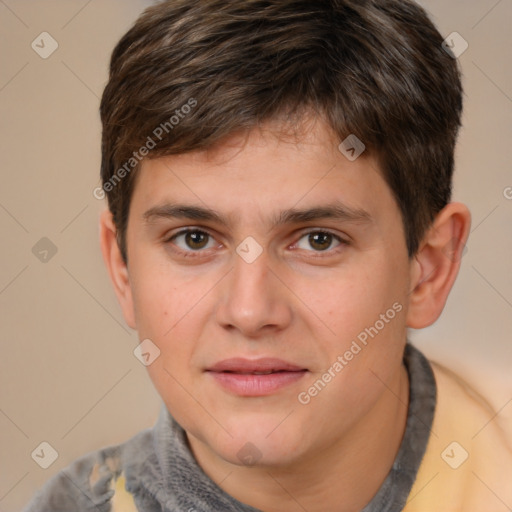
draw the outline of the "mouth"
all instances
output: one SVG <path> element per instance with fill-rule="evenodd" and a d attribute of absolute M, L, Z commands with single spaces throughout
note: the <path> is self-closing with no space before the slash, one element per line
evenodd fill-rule
<path fill-rule="evenodd" d="M 271 358 L 262 358 L 255 360 L 240 358 L 233 358 L 221 361 L 205 371 L 226 391 L 239 396 L 252 397 L 271 395 L 301 380 L 309 370 L 279 359 Z"/>

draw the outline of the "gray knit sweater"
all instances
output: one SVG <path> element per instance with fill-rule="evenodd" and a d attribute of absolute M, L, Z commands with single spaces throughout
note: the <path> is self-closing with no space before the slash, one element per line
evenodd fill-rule
<path fill-rule="evenodd" d="M 26 508 L 24 512 L 110 512 L 113 493 L 111 482 L 122 474 L 125 478 L 127 491 L 131 493 L 140 512 L 259 512 L 253 508 L 239 502 L 224 492 L 201 470 L 188 447 L 184 431 L 172 418 L 163 406 L 160 416 L 154 427 L 141 432 L 123 444 L 98 451 L 78 459 L 47 482 Z M 376 495 L 362 512 L 400 512 L 403 508 L 411 489 L 427 445 L 436 402 L 436 385 L 430 365 L 423 355 L 411 345 L 407 345 L 404 360 L 410 379 L 410 399 L 407 423 L 404 437 L 392 469 Z"/>

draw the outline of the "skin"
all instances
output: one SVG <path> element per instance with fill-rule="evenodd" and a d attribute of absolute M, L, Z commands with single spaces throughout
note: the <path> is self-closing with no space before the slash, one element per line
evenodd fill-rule
<path fill-rule="evenodd" d="M 148 369 L 151 379 L 174 418 L 185 428 L 191 449 L 201 467 L 220 487 L 238 500 L 264 511 L 352 512 L 362 509 L 374 496 L 390 470 L 404 433 L 408 399 L 408 376 L 401 361 L 408 327 L 421 328 L 433 323 L 441 313 L 460 266 L 460 253 L 469 233 L 470 215 L 464 204 L 451 203 L 439 213 L 414 258 L 408 258 L 400 211 L 372 156 L 364 154 L 352 163 L 336 148 L 339 142 L 320 119 L 315 119 L 296 137 L 287 137 L 277 120 L 247 134 L 234 134 L 213 149 L 144 161 L 134 189 L 127 232 L 128 265 L 123 262 L 115 239 L 116 230 L 108 210 L 101 216 L 101 241 L 104 257 L 127 323 L 138 332 L 140 340 L 148 338 L 162 351 Z M 300 380 L 268 396 L 241 397 L 222 389 L 205 369 L 229 357 L 278 357 L 308 370 Z M 307 390 L 347 351 L 360 332 L 375 324 L 396 302 L 403 307 L 308 404 L 299 403 L 298 394 Z M 325 218 L 276 225 L 274 220 L 283 210 L 321 207 L 337 202 L 368 213 L 369 219 L 352 220 Z M 170 202 L 212 209 L 226 222 L 146 214 Z M 235 250 L 250 235 L 264 251 L 249 264 Z M 211 234 L 193 239 L 175 235 L 186 227 Z M 257 463 L 247 467 L 237 453 L 245 446 Z M 321 231 L 332 233 L 313 244 L 307 234 Z M 447 257 L 447 248 L 454 239 L 461 241 L 453 257 Z"/>

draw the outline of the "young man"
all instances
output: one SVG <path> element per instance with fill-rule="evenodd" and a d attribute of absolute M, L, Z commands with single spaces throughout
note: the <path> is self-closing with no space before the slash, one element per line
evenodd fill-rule
<path fill-rule="evenodd" d="M 507 438 L 484 401 L 448 371 L 430 363 L 407 342 L 407 328 L 425 328 L 439 317 L 459 269 L 461 254 L 471 226 L 467 207 L 450 201 L 454 149 L 462 107 L 460 78 L 455 59 L 442 47 L 443 39 L 418 5 L 406 0 L 168 0 L 148 9 L 116 46 L 101 106 L 103 129 L 102 187 L 94 195 L 107 195 L 109 208 L 101 217 L 101 247 L 127 323 L 139 332 L 141 354 L 164 405 L 157 425 L 120 445 L 87 455 L 53 478 L 28 507 L 27 511 L 157 511 L 374 512 L 421 511 L 500 512 L 512 507 L 512 458 Z"/>

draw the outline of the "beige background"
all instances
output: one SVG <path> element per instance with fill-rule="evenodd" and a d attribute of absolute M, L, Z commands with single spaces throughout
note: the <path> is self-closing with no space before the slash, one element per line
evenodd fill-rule
<path fill-rule="evenodd" d="M 125 325 L 102 263 L 97 240 L 97 218 L 102 205 L 91 193 L 99 183 L 100 146 L 99 99 L 106 80 L 108 59 L 113 46 L 149 1 L 139 0 L 0 0 L 0 77 L 1 161 L 0 222 L 2 241 L 0 272 L 0 329 L 1 335 L 0 382 L 0 436 L 1 442 L 0 511 L 18 511 L 42 483 L 83 453 L 124 440 L 155 422 L 160 403 L 145 370 L 132 353 L 139 340 Z M 502 418 L 512 418 L 512 344 L 509 337 L 512 330 L 512 202 L 503 194 L 512 184 L 510 140 L 512 133 L 512 74 L 510 64 L 512 2 L 508 0 L 422 1 L 445 36 L 457 30 L 470 45 L 460 58 L 465 78 L 466 100 L 465 123 L 458 149 L 454 199 L 467 203 L 473 214 L 472 232 L 459 277 L 442 318 L 431 328 L 410 335 L 429 356 L 457 370 L 486 394 Z M 31 452 L 43 441 L 49 442 L 60 454 L 54 464 L 44 471 L 31 459 Z M 49 32 L 60 46 L 49 58 L 43 59 L 30 47 L 33 40 L 43 31 Z M 34 245 L 45 236 L 57 247 L 57 253 L 44 264 L 31 252 Z"/>

